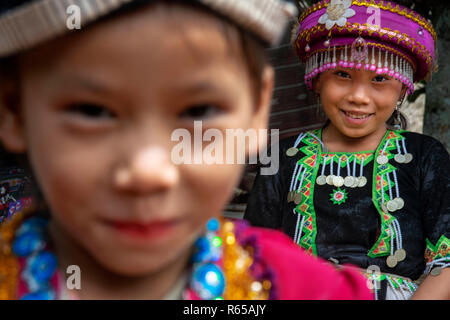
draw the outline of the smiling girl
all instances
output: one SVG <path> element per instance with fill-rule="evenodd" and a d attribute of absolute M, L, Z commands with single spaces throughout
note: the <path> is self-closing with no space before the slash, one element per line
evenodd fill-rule
<path fill-rule="evenodd" d="M 70 1 L 80 6 L 83 24 L 81 30 L 66 34 L 66 11 L 61 0 L 2 1 L 0 55 L 4 58 L 0 97 L 0 139 L 9 151 L 27 154 L 45 203 L 44 207 L 18 215 L 0 227 L 0 299 L 365 299 L 370 297 L 364 278 L 352 268 L 338 272 L 327 264 L 305 255 L 282 234 L 219 218 L 243 171 L 243 165 L 175 164 L 169 156 L 176 143 L 170 137 L 175 130 L 184 129 L 193 134 L 195 121 L 202 121 L 203 130 L 214 129 L 222 134 L 228 129 L 257 130 L 266 128 L 273 84 L 273 71 L 264 58 L 264 46 L 278 42 L 293 8 L 278 0 L 236 1 L 194 1 L 106 0 Z M 79 286 L 67 286 L 68 270 L 81 270 Z M 293 272 L 298 268 L 315 275 L 306 277 Z M 257 143 L 247 149 L 247 155 L 257 152 Z"/>
<path fill-rule="evenodd" d="M 328 120 L 322 129 L 306 132 L 280 142 L 280 172 L 275 176 L 257 176 L 245 216 L 253 225 L 281 229 L 293 238 L 296 243 L 312 254 L 329 260 L 336 264 L 351 263 L 359 266 L 376 285 L 375 297 L 379 299 L 450 299 L 450 158 L 443 145 L 431 137 L 406 131 L 406 122 L 398 110 L 406 94 L 414 90 L 413 82 L 429 77 L 435 66 L 435 33 L 430 23 L 414 12 L 389 1 L 374 1 L 328 0 L 317 3 L 302 14 L 295 42 L 297 54 L 306 65 L 305 84 L 317 95 Z M 379 19 L 379 26 L 368 23 Z"/>

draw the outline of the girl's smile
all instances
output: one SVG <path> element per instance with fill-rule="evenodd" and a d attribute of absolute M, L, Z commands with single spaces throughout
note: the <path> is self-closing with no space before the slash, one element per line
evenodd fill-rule
<path fill-rule="evenodd" d="M 363 125 L 369 121 L 371 117 L 375 115 L 375 113 L 369 113 L 358 111 L 348 111 L 341 109 L 341 113 L 342 113 L 345 120 L 346 121 L 351 125 Z"/>

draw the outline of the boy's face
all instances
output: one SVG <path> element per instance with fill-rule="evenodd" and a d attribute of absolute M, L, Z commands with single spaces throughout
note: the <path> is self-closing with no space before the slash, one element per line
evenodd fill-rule
<path fill-rule="evenodd" d="M 231 46 L 216 18 L 197 11 L 175 15 L 159 14 L 153 8 L 146 9 L 100 24 L 72 37 L 56 41 L 26 56 L 22 64 L 22 99 L 20 107 L 23 120 L 3 131 L 2 139 L 10 149 L 27 151 L 41 189 L 51 209 L 55 225 L 99 263 L 111 271 L 126 275 L 140 275 L 164 268 L 188 250 L 208 219 L 219 214 L 240 178 L 242 165 L 173 164 L 170 151 L 179 141 L 171 141 L 171 133 L 178 128 L 187 128 L 193 136 L 193 120 L 202 120 L 203 130 L 216 127 L 225 135 L 226 128 L 258 129 L 266 127 L 272 79 L 271 71 L 266 69 L 261 101 L 257 103 L 241 52 Z"/>

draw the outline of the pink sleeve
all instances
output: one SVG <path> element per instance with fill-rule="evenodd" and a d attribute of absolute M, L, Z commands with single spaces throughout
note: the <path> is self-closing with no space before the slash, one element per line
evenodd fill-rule
<path fill-rule="evenodd" d="M 262 260 L 264 261 L 273 272 L 276 291 L 276 298 L 282 300 L 343 300 L 348 299 L 373 300 L 373 295 L 367 285 L 367 280 L 359 271 L 356 267 L 346 266 L 339 270 L 329 263 L 324 260 L 310 255 L 300 247 L 292 242 L 292 239 L 279 231 L 262 228 L 249 227 L 243 232 L 248 236 L 256 236 Z"/>

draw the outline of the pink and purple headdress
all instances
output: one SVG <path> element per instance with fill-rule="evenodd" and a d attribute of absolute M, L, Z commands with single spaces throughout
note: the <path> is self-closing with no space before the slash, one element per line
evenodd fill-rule
<path fill-rule="evenodd" d="M 312 80 L 319 74 L 327 70 L 338 67 L 370 70 L 380 74 L 387 74 L 402 82 L 408 89 L 409 94 L 414 91 L 414 82 L 429 79 L 436 66 L 435 55 L 436 34 L 430 22 L 414 11 L 389 1 L 375 0 L 324 0 L 312 6 L 299 17 L 299 28 L 295 41 L 295 48 L 298 56 L 306 64 L 305 81 L 308 87 L 312 90 Z"/>

